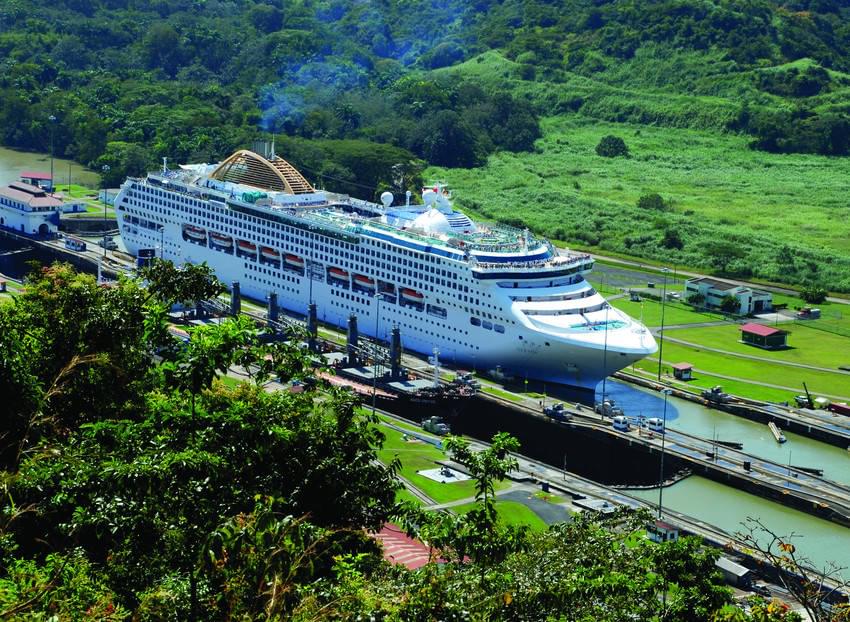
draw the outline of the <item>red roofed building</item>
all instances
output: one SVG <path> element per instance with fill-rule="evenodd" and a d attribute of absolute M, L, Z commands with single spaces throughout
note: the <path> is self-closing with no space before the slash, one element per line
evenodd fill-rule
<path fill-rule="evenodd" d="M 52 190 L 52 181 L 51 176 L 48 172 L 28 171 L 23 171 L 20 176 L 21 182 L 49 190 Z"/>
<path fill-rule="evenodd" d="M 52 237 L 58 232 L 59 215 L 64 203 L 58 198 L 49 194 L 43 189 L 37 186 L 21 182 L 14 182 L 0 189 L 0 226 L 25 235 L 44 237 Z"/>
<path fill-rule="evenodd" d="M 788 331 L 786 331 L 772 327 L 754 323 L 748 323 L 741 326 L 741 341 L 744 343 L 767 349 L 778 349 L 787 347 L 787 339 Z"/>
<path fill-rule="evenodd" d="M 680 362 L 672 365 L 673 372 L 676 379 L 683 380 L 692 380 L 692 375 L 693 365 L 689 363 L 685 362 Z"/>

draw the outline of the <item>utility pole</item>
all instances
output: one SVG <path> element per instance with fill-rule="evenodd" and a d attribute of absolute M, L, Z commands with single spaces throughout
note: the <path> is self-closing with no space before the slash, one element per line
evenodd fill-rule
<path fill-rule="evenodd" d="M 54 191 L 54 144 L 55 124 L 57 119 L 56 116 L 51 114 L 48 118 L 50 125 L 51 142 L 50 157 L 50 192 L 53 193 Z"/>
<path fill-rule="evenodd" d="M 104 220 L 103 224 L 104 228 L 103 239 L 103 256 L 106 257 L 107 245 L 107 198 L 108 192 L 106 180 L 102 178 L 103 194 Z M 110 166 L 104 163 L 102 170 L 104 178 L 110 172 Z"/>
<path fill-rule="evenodd" d="M 664 315 L 666 299 L 667 276 L 670 271 L 667 267 L 661 269 L 664 276 L 662 295 L 661 320 L 661 324 L 659 336 L 659 348 L 658 363 L 657 380 L 661 382 L 662 357 L 664 333 Z"/>

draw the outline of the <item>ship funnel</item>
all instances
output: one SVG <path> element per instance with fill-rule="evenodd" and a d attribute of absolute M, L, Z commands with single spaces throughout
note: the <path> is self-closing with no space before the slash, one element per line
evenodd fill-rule
<path fill-rule="evenodd" d="M 359 337 L 357 323 L 357 317 L 355 314 L 351 314 L 348 319 L 347 345 L 348 365 L 354 366 L 358 365 L 357 356 L 358 341 Z"/>
<path fill-rule="evenodd" d="M 277 322 L 279 317 L 278 310 L 278 297 L 276 292 L 270 292 L 267 297 L 268 306 L 267 311 L 267 317 L 269 322 Z"/>
<path fill-rule="evenodd" d="M 317 320 L 316 303 L 310 303 L 308 307 L 307 327 L 308 337 L 308 346 L 310 350 L 316 350 L 317 334 Z"/>
<path fill-rule="evenodd" d="M 231 291 L 231 300 L 230 311 L 231 315 L 236 316 L 241 313 L 241 294 L 240 285 L 239 281 L 233 281 Z"/>
<path fill-rule="evenodd" d="M 400 330 L 397 326 L 393 326 L 391 333 L 390 355 L 391 373 L 391 378 L 396 379 L 402 375 L 401 362 L 401 347 Z"/>

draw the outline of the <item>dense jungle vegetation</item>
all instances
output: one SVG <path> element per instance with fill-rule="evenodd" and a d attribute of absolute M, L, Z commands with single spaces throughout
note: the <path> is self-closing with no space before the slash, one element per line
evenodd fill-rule
<path fill-rule="evenodd" d="M 476 507 L 462 515 L 396 502 L 398 459 L 382 464 L 377 456 L 384 439 L 374 417 L 358 409 L 354 394 L 319 381 L 298 335 L 290 342 L 269 343 L 245 316 L 194 328 L 186 344 L 169 334 L 166 311 L 174 302 L 205 299 L 223 290 L 202 264 L 179 271 L 163 261 L 144 270 L 144 282 L 126 279 L 108 288 L 62 264 L 34 270 L 16 301 L 0 303 L 0 389 L 4 398 L 0 440 L 0 620 L 184 621 L 189 620 L 624 620 L 771 622 L 800 620 L 785 607 L 756 598 L 748 614 L 735 606 L 713 563 L 719 553 L 692 537 L 656 545 L 645 537 L 646 514 L 622 513 L 602 520 L 582 516 L 539 533 L 503 524 L 494 507 L 494 484 L 516 466 L 517 440 L 499 433 L 489 449 L 475 453 L 464 439 L 453 437 L 445 441 L 455 460 L 466 465 L 475 479 Z M 367 535 L 391 519 L 428 542 L 441 561 L 413 571 L 384 561 L 377 543 Z M 234 363 L 250 371 L 243 382 L 224 384 L 221 378 Z M 304 391 L 265 390 L 271 377 L 288 386 L 297 380 Z"/>
<path fill-rule="evenodd" d="M 477 187 L 457 185 L 466 207 L 482 206 L 478 214 L 510 219 L 568 243 L 734 275 L 850 292 L 850 255 L 845 228 L 829 225 L 847 221 L 846 196 L 850 145 L 850 7 L 838 0 L 603 1 L 599 0 L 448 0 L 440 2 L 268 0 L 156 0 L 9 0 L 0 6 L 0 140 L 6 146 L 47 151 L 53 138 L 56 152 L 100 169 L 109 164 L 105 182 L 111 186 L 168 158 L 173 162 L 215 160 L 263 135 L 279 134 L 279 150 L 321 186 L 366 197 L 413 188 L 425 177 L 440 175 L 452 181 L 478 180 Z M 594 146 L 606 134 L 615 134 L 632 147 L 630 159 L 596 157 Z M 657 193 L 665 199 L 664 211 L 635 209 L 640 197 Z M 648 163 L 649 177 L 623 179 L 637 161 Z M 666 183 L 684 168 L 692 185 Z M 712 244 L 722 239 L 737 248 L 718 254 Z M 747 218 L 752 211 L 772 213 L 766 220 Z M 560 178 L 567 183 L 543 190 L 542 185 Z M 735 160 L 734 182 L 729 180 L 729 159 Z M 595 184 L 607 188 L 601 193 L 584 191 Z M 510 162 L 509 184 L 503 169 Z"/>

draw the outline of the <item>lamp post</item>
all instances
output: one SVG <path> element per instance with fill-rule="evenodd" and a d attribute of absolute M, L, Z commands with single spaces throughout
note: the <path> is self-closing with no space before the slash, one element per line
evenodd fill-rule
<path fill-rule="evenodd" d="M 662 272 L 664 276 L 662 295 L 661 320 L 661 324 L 659 336 L 659 353 L 658 360 L 657 381 L 661 381 L 662 358 L 664 334 L 664 323 L 666 298 L 667 276 L 670 271 L 669 268 L 662 268 Z"/>
<path fill-rule="evenodd" d="M 51 114 L 48 118 L 50 125 L 51 142 L 50 155 L 50 192 L 53 193 L 54 191 L 54 140 L 56 116 Z"/>
<path fill-rule="evenodd" d="M 103 250 L 103 256 L 106 257 L 107 245 L 107 185 L 105 179 L 103 181 L 103 196 L 104 218 Z M 104 163 L 102 170 L 104 177 L 110 172 L 110 166 Z"/>
<path fill-rule="evenodd" d="M 662 515 L 662 504 L 663 496 L 665 444 L 667 428 L 666 427 L 666 417 L 668 396 L 672 393 L 672 389 L 663 389 L 662 392 L 664 395 L 664 402 L 662 422 L 661 454 L 660 459 L 659 485 L 658 518 L 661 519 Z"/>

